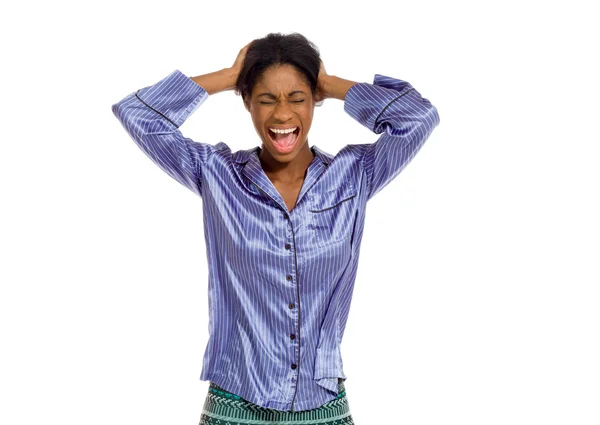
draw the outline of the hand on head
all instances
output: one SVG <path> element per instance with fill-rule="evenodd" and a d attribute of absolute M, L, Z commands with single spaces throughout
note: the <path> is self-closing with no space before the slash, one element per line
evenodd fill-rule
<path fill-rule="evenodd" d="M 325 80 L 328 74 L 327 74 L 322 60 L 321 59 L 319 74 L 318 73 L 317 89 L 315 97 L 315 101 L 317 102 L 316 106 L 321 106 L 327 97 L 325 90 Z"/>
<path fill-rule="evenodd" d="M 250 46 L 253 42 L 255 40 L 252 40 L 252 41 L 242 48 L 239 52 L 231 68 L 235 71 L 236 79 L 237 81 L 237 76 L 238 76 L 243 66 L 247 51 Z"/>

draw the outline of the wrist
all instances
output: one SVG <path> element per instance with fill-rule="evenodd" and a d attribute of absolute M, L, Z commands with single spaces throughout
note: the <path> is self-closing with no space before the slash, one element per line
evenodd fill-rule
<path fill-rule="evenodd" d="M 358 82 L 348 80 L 332 75 L 327 75 L 324 81 L 324 90 L 326 98 L 335 98 L 344 101 L 347 93 L 350 88 Z"/>
<path fill-rule="evenodd" d="M 240 71 L 239 70 L 232 67 L 230 68 L 225 68 L 220 71 L 223 75 L 224 80 L 227 81 L 228 90 L 235 88 L 236 81 Z"/>

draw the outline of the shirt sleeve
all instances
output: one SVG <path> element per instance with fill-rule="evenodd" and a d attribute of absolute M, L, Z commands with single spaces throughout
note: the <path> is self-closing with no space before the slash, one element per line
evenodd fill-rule
<path fill-rule="evenodd" d="M 373 84 L 365 83 L 357 83 L 348 90 L 344 103 L 344 110 L 361 124 L 380 136 L 376 142 L 367 144 L 358 145 L 362 167 L 366 179 L 367 199 L 371 198 L 394 179 L 406 166 L 420 149 L 440 120 L 437 109 L 415 89 L 408 82 L 375 73 Z"/>
<path fill-rule="evenodd" d="M 164 171 L 173 178 L 200 196 L 202 187 L 202 171 L 208 160 L 214 152 L 215 146 L 205 143 L 195 142 L 183 136 L 178 129 L 185 121 L 209 96 L 206 90 L 180 71 L 176 70 L 155 84 L 142 88 L 128 95 L 120 101 L 112 105 L 112 111 L 139 148 Z"/>

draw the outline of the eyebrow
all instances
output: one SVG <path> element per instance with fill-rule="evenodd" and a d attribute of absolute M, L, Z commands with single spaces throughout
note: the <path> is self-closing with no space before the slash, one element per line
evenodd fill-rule
<path fill-rule="evenodd" d="M 266 96 L 272 98 L 276 98 L 276 96 L 271 93 L 267 92 L 257 95 L 257 97 L 264 96 Z M 290 97 L 296 94 L 306 94 L 305 92 L 298 90 L 297 90 L 289 93 L 288 96 Z"/>

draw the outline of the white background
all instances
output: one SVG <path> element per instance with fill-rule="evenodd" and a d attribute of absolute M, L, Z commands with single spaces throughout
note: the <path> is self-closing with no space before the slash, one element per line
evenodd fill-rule
<path fill-rule="evenodd" d="M 342 346 L 348 398 L 355 424 L 600 424 L 600 274 L 599 139 L 598 26 L 590 2 L 522 1 L 489 2 L 443 1 L 336 3 L 321 1 L 274 2 L 131 1 L 79 2 L 57 1 L 28 3 L 2 13 L 2 140 L 0 158 L 1 209 L 0 326 L 0 424 L 143 424 L 196 425 L 209 384 L 198 379 L 208 334 L 207 273 L 201 199 L 162 172 L 135 145 L 111 111 L 111 105 L 139 88 L 154 84 L 174 70 L 193 76 L 229 67 L 245 43 L 271 32 L 301 32 L 318 46 L 328 72 L 353 81 L 371 82 L 375 72 L 406 80 L 438 108 L 441 122 L 417 156 L 393 182 L 370 201 L 354 297 Z M 227 142 L 234 151 L 261 144 L 240 98 L 228 91 L 211 96 L 180 129 L 196 141 Z M 331 98 L 316 112 L 309 141 L 335 155 L 345 144 L 375 141 L 377 136 L 345 114 L 342 102 Z"/>

